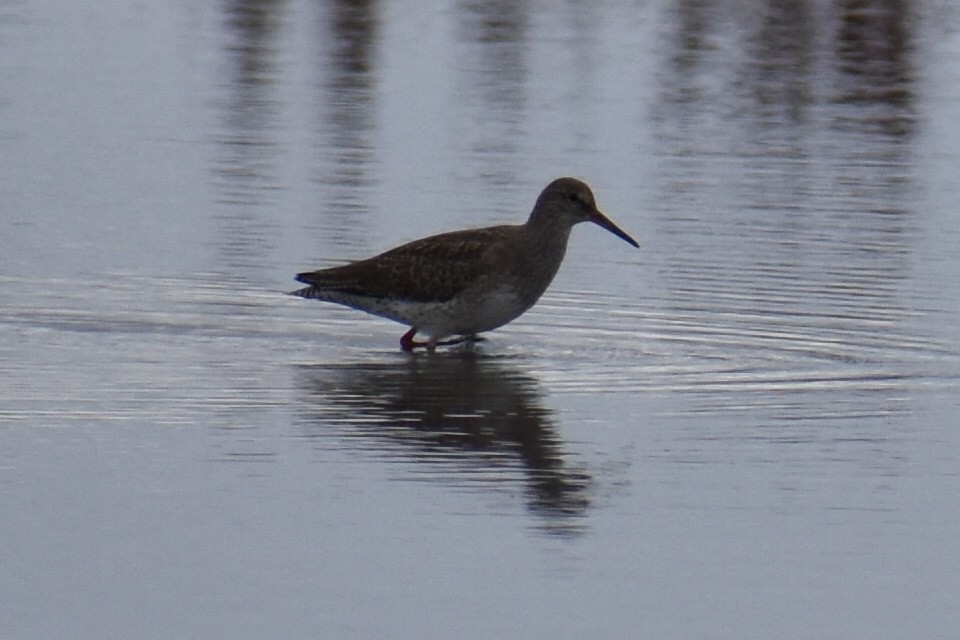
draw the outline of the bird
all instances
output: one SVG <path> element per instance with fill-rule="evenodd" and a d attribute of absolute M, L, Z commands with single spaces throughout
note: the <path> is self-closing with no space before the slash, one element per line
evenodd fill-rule
<path fill-rule="evenodd" d="M 520 316 L 535 304 L 552 281 L 562 263 L 573 225 L 590 221 L 639 249 L 639 243 L 598 209 L 593 192 L 583 180 L 563 176 L 550 182 L 540 193 L 525 224 L 503 225 L 454 231 L 415 240 L 372 257 L 334 267 L 296 274 L 295 280 L 308 286 L 289 292 L 295 296 L 340 304 L 410 326 L 399 342 L 402 350 L 409 352 L 420 346 L 431 352 L 438 346 L 485 340 L 477 334 L 497 329 Z M 418 333 L 425 335 L 426 340 L 414 340 Z"/>

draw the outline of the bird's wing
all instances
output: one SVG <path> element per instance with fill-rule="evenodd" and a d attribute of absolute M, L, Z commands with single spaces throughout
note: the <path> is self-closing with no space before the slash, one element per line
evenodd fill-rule
<path fill-rule="evenodd" d="M 500 238 L 503 234 L 504 227 L 485 228 L 440 234 L 408 243 L 371 258 L 333 268 L 298 274 L 296 279 L 319 289 L 368 297 L 394 298 L 420 302 L 443 302 L 451 299 L 481 277 L 497 255 L 502 253 Z"/>

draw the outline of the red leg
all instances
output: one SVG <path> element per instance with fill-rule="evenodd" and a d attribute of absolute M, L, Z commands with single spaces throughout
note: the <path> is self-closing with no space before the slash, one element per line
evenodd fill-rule
<path fill-rule="evenodd" d="M 433 337 L 425 341 L 415 341 L 414 338 L 419 329 L 413 327 L 401 337 L 400 344 L 403 351 L 410 352 L 417 347 L 424 347 L 430 352 L 434 352 L 437 344 L 456 344 L 456 341 L 446 342 L 439 342 Z"/>
<path fill-rule="evenodd" d="M 400 338 L 400 345 L 402 350 L 408 352 L 412 351 L 415 347 L 424 345 L 424 343 L 414 341 L 413 339 L 417 332 L 417 328 L 413 327 Z"/>

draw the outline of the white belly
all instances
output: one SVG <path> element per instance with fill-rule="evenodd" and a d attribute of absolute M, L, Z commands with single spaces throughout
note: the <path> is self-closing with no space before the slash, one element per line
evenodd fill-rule
<path fill-rule="evenodd" d="M 469 296 L 459 297 L 445 303 L 392 302 L 390 312 L 382 314 L 407 323 L 434 338 L 440 339 L 451 335 L 471 335 L 498 328 L 518 317 L 531 306 L 523 303 L 511 288 L 504 287 L 486 291 L 480 296 Z"/>

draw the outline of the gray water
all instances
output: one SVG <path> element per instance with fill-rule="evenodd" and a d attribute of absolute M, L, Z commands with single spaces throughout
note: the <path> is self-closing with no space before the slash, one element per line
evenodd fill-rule
<path fill-rule="evenodd" d="M 234 1 L 213 3 L 5 2 L 0 15 L 0 637 L 24 638 L 955 638 L 960 631 L 960 224 L 960 12 L 951 2 L 508 2 L 476 3 Z M 351 310 L 288 297 L 293 273 L 366 256 L 432 232 L 524 220 L 540 188 L 558 175 L 579 175 L 593 186 L 601 208 L 642 243 L 639 251 L 596 227 L 578 226 L 558 279 L 535 308 L 476 347 L 409 356 L 397 347 L 404 327 Z"/>

